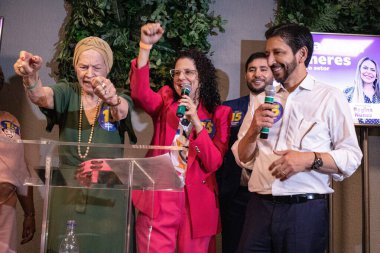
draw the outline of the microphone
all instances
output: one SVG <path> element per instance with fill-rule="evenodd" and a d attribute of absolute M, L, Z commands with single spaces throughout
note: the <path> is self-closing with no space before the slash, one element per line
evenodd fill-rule
<path fill-rule="evenodd" d="M 190 83 L 183 83 L 182 86 L 181 92 L 181 96 L 188 95 L 191 93 L 191 88 L 192 88 Z M 183 105 L 179 105 L 177 110 L 176 115 L 178 118 L 182 118 L 184 116 L 186 109 L 187 108 Z"/>
<path fill-rule="evenodd" d="M 273 85 L 274 84 L 268 84 L 265 88 L 265 98 L 264 103 L 273 104 L 275 95 L 275 89 Z M 264 127 L 261 129 L 260 138 L 263 139 L 267 139 L 269 134 L 269 129 L 268 127 Z"/>

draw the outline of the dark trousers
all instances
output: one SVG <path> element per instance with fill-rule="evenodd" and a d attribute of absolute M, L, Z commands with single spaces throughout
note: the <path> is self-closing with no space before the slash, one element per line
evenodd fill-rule
<path fill-rule="evenodd" d="M 222 253 L 235 253 L 239 243 L 244 223 L 245 214 L 248 202 L 252 193 L 248 192 L 248 187 L 239 187 L 239 189 L 236 193 L 233 198 L 223 199 L 220 200 L 220 208 L 222 227 Z"/>
<path fill-rule="evenodd" d="M 310 200 L 303 203 L 280 203 L 260 198 L 258 194 L 252 193 L 251 198 L 248 204 L 243 231 L 237 252 L 240 253 L 248 253 L 252 252 L 259 253 L 324 253 L 327 247 L 328 239 L 329 216 L 328 215 L 328 200 L 324 199 Z"/>

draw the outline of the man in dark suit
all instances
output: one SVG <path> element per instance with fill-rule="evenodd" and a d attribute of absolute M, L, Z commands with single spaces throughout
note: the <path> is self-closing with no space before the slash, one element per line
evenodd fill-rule
<path fill-rule="evenodd" d="M 231 132 L 229 144 L 229 150 L 224 158 L 224 162 L 222 166 L 217 172 L 217 177 L 219 189 L 220 208 L 222 224 L 222 249 L 223 253 L 234 253 L 238 245 L 244 221 L 246 207 L 250 194 L 247 187 L 248 180 L 251 172 L 239 166 L 240 162 L 235 160 L 231 147 L 237 139 L 240 127 L 243 124 L 245 116 L 254 112 L 253 101 L 258 94 L 264 91 L 266 85 L 273 82 L 273 76 L 271 70 L 268 65 L 265 53 L 261 52 L 251 54 L 247 60 L 245 66 L 245 80 L 250 91 L 249 95 L 241 97 L 237 99 L 226 101 L 223 104 L 232 108 L 233 112 L 231 127 Z"/>

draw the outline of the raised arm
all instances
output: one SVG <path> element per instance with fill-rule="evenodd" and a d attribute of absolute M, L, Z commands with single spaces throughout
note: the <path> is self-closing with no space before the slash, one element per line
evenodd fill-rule
<path fill-rule="evenodd" d="M 23 84 L 26 89 L 25 89 L 28 96 L 31 101 L 32 102 L 40 107 L 50 109 L 54 109 L 54 96 L 53 90 L 49 87 L 44 87 L 40 79 L 39 75 L 39 71 L 42 65 L 43 61 L 41 57 L 30 53 L 25 51 L 21 51 L 18 60 L 15 62 L 14 67 L 15 73 L 23 78 Z"/>
<path fill-rule="evenodd" d="M 140 49 L 139 50 L 138 58 L 132 61 L 131 66 L 131 96 L 136 106 L 141 108 L 145 110 L 148 114 L 152 116 L 158 112 L 163 105 L 163 101 L 162 94 L 157 93 L 153 91 L 150 87 L 150 78 L 149 63 L 148 65 L 151 47 L 162 37 L 164 31 L 158 23 L 150 23 L 141 27 Z"/>
<path fill-rule="evenodd" d="M 137 61 L 137 68 L 140 68 L 144 66 L 148 63 L 149 59 L 150 50 L 155 43 L 160 40 L 164 32 L 164 31 L 160 24 L 158 23 L 148 23 L 141 27 L 140 49 Z"/>

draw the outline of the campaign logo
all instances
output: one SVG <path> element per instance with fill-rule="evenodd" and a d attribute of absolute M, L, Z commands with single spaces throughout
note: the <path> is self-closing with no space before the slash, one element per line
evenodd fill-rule
<path fill-rule="evenodd" d="M 201 120 L 203 126 L 207 131 L 211 139 L 215 136 L 215 132 L 216 132 L 215 126 L 211 119 L 203 119 L 205 120 Z"/>
<path fill-rule="evenodd" d="M 278 102 L 274 102 L 273 105 L 276 106 L 272 109 L 272 113 L 273 111 L 275 115 L 274 122 L 274 123 L 278 122 L 282 117 L 284 112 L 284 109 L 282 105 Z"/>
<path fill-rule="evenodd" d="M 234 111 L 232 115 L 231 123 L 231 127 L 239 126 L 241 124 L 239 124 L 242 119 L 244 115 L 242 111 Z"/>
<path fill-rule="evenodd" d="M 16 134 L 20 136 L 20 127 L 12 122 L 7 120 L 3 120 L 5 121 L 1 121 L 0 124 L 3 132 L 7 137 L 12 138 L 16 135 Z"/>
<path fill-rule="evenodd" d="M 102 128 L 103 129 L 109 132 L 113 132 L 117 130 L 117 126 L 116 123 L 118 122 L 113 122 L 109 119 L 111 119 L 110 109 L 109 111 L 109 106 L 103 106 L 99 114 L 98 120 L 99 124 Z"/>

